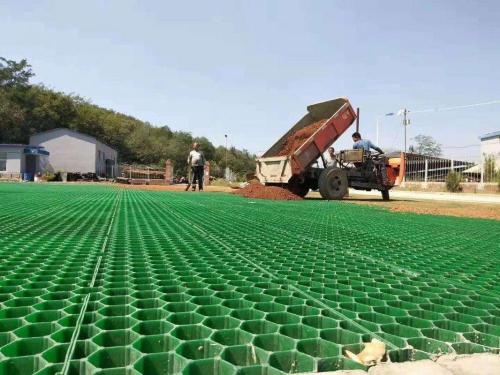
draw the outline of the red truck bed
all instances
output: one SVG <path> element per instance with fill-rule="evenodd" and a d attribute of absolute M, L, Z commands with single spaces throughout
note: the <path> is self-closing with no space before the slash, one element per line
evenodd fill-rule
<path fill-rule="evenodd" d="M 345 132 L 356 119 L 356 113 L 346 98 L 339 98 L 329 101 L 311 105 L 307 107 L 308 113 L 281 137 L 262 157 L 257 160 L 257 174 L 261 182 L 282 183 L 286 183 L 293 175 L 297 175 L 302 172 L 321 156 L 327 149 L 331 145 Z M 307 139 L 291 155 L 285 156 L 278 156 L 288 138 L 300 130 L 315 122 L 326 119 L 328 120 Z"/>

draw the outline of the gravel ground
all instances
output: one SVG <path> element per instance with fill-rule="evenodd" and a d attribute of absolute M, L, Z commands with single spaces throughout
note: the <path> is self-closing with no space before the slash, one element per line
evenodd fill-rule
<path fill-rule="evenodd" d="M 441 201 L 452 202 L 475 203 L 479 203 L 500 205 L 500 194 L 486 194 L 464 193 L 425 192 L 415 191 L 405 191 L 391 190 L 390 193 L 392 199 L 407 199 L 425 201 Z M 350 189 L 350 193 L 353 195 L 364 196 L 373 196 L 380 197 L 380 192 L 374 190 L 370 191 L 362 191 Z"/>
<path fill-rule="evenodd" d="M 367 372 L 360 370 L 343 370 L 330 372 L 316 373 L 323 375 L 367 375 L 403 375 L 425 375 L 429 374 L 436 375 L 496 375 L 500 374 L 500 355 L 487 353 L 482 354 L 462 355 L 448 355 L 440 357 L 437 361 L 423 360 L 412 362 L 380 364 L 371 368 Z"/>

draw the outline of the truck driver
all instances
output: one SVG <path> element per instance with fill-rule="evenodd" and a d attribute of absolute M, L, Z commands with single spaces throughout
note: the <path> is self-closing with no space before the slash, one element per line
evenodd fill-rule
<path fill-rule="evenodd" d="M 370 149 L 373 149 L 382 154 L 384 153 L 382 149 L 375 145 L 369 140 L 366 140 L 362 139 L 360 132 L 356 132 L 352 134 L 352 138 L 354 142 L 353 149 L 363 149 L 366 151 L 370 151 Z"/>

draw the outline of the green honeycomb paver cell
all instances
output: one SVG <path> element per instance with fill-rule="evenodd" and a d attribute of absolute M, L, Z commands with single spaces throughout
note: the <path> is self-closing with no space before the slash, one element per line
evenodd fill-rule
<path fill-rule="evenodd" d="M 323 358 L 328 357 L 332 357 L 341 355 L 341 346 L 322 339 L 309 339 L 305 340 L 298 341 L 297 348 L 298 350 L 313 357 Z"/>
<path fill-rule="evenodd" d="M 223 348 L 224 347 L 212 341 L 208 340 L 197 340 L 193 341 L 189 341 L 182 344 L 177 348 L 177 353 L 186 358 L 195 360 L 200 359 L 210 358 L 219 355 Z"/>
<path fill-rule="evenodd" d="M 0 361 L 0 374 L 5 375 L 19 375 L 32 374 L 43 369 L 46 365 L 46 363 L 41 357 L 35 356 L 33 357 L 26 357 L 12 358 L 5 360 Z"/>
<path fill-rule="evenodd" d="M 4 356 L 9 357 L 17 357 L 33 355 L 38 354 L 51 347 L 52 343 L 50 339 L 40 338 L 34 338 L 22 339 L 16 340 L 9 344 L 2 347 L 1 352 Z"/>
<path fill-rule="evenodd" d="M 344 350 L 359 351 L 372 337 L 385 341 L 392 362 L 423 359 L 447 353 L 467 354 L 500 350 L 500 288 L 493 282 L 500 279 L 500 266 L 491 260 L 499 257 L 498 222 L 397 213 L 341 202 L 316 201 L 284 202 L 245 199 L 227 194 L 192 194 L 140 191 L 100 185 L 0 184 L 0 370 L 0 374 L 55 374 L 68 366 L 67 374 L 219 374 L 270 375 L 299 372 L 365 368 L 343 356 Z M 397 238 L 387 237 L 387 233 L 401 233 Z"/>
<path fill-rule="evenodd" d="M 148 354 L 142 357 L 138 360 L 134 366 L 136 370 L 143 374 L 166 374 L 164 375 L 178 374 L 186 365 L 187 361 L 174 353 L 158 353 L 156 354 Z"/>
<path fill-rule="evenodd" d="M 242 345 L 240 346 L 233 346 L 227 347 L 221 355 L 222 358 L 236 366 L 253 366 L 259 364 L 266 363 L 268 359 L 268 355 L 266 351 L 252 345 Z"/>
<path fill-rule="evenodd" d="M 134 350 L 127 347 L 115 347 L 109 348 L 101 349 L 95 352 L 88 357 L 88 361 L 97 368 L 108 368 L 123 367 L 131 365 L 136 362 L 137 359 L 140 358 L 140 353 Z"/>
<path fill-rule="evenodd" d="M 269 364 L 274 367 L 286 373 L 301 373 L 310 371 L 314 371 L 315 367 L 315 363 L 313 358 L 305 354 L 295 351 L 286 351 L 284 352 L 278 352 L 271 354 L 269 360 Z"/>
<path fill-rule="evenodd" d="M 219 359 L 206 359 L 204 360 L 199 360 L 191 362 L 188 366 L 187 365 L 182 373 L 186 375 L 232 375 L 236 373 L 236 368 L 231 364 L 223 360 Z"/>

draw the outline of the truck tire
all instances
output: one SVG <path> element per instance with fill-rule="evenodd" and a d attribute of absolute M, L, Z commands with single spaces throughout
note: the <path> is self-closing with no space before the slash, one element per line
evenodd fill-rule
<path fill-rule="evenodd" d="M 320 194 L 324 199 L 331 200 L 338 200 L 342 199 L 347 194 L 348 190 L 348 182 L 347 175 L 345 171 L 341 169 L 333 167 L 329 167 L 324 170 L 320 175 L 319 180 L 319 190 Z"/>
<path fill-rule="evenodd" d="M 309 191 L 310 189 L 307 183 L 298 181 L 294 178 L 292 178 L 289 182 L 286 187 L 292 193 L 301 197 L 305 197 Z"/>
<path fill-rule="evenodd" d="M 381 190 L 382 195 L 382 199 L 385 201 L 389 201 L 390 199 L 389 190 L 385 189 L 387 190 Z"/>
<path fill-rule="evenodd" d="M 300 184 L 302 185 L 293 185 L 287 186 L 287 189 L 294 194 L 303 198 L 304 197 L 306 196 L 309 191 L 309 187 L 306 185 Z"/>

